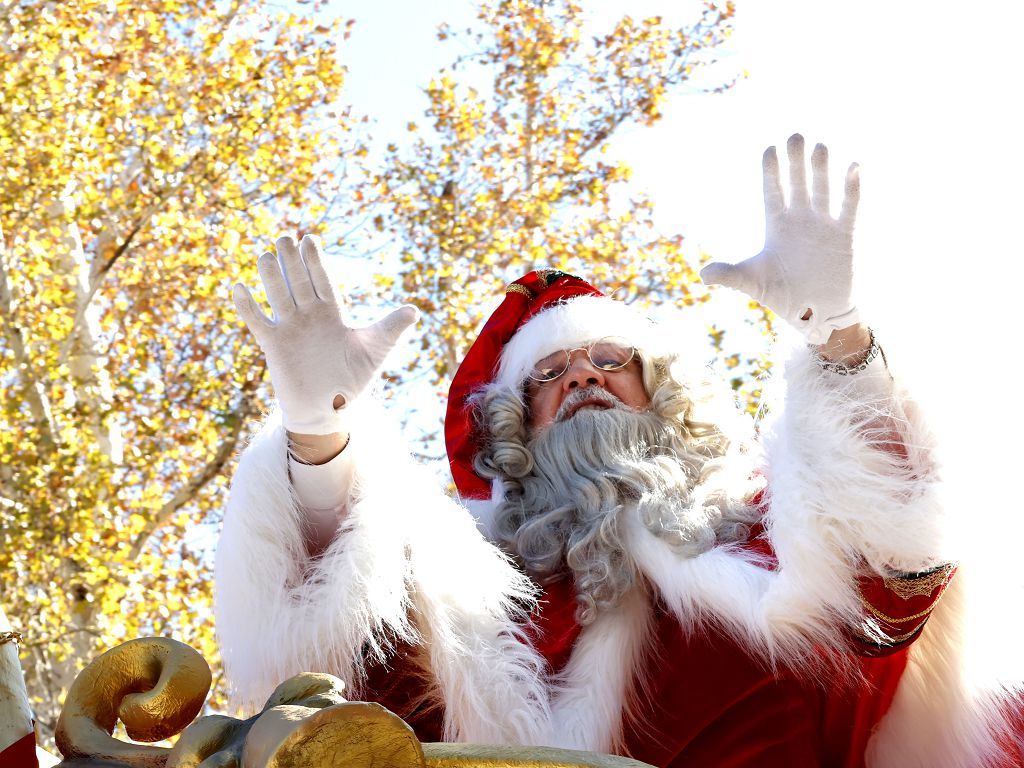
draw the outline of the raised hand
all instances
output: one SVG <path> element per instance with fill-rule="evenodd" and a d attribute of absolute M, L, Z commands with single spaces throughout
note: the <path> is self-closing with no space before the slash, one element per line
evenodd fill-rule
<path fill-rule="evenodd" d="M 323 435 L 344 431 L 341 409 L 360 395 L 372 382 L 378 369 L 402 333 L 418 317 L 415 308 L 408 306 L 397 309 L 378 322 L 365 328 L 349 328 L 343 320 L 339 303 L 322 264 L 322 251 L 318 238 L 306 235 L 298 245 L 292 237 L 281 237 L 276 244 L 278 255 L 267 252 L 258 259 L 258 268 L 273 315 L 272 320 L 259 308 L 246 285 L 236 284 L 232 293 L 236 308 L 264 352 L 276 396 L 282 409 L 284 426 L 291 433 Z"/>
<path fill-rule="evenodd" d="M 766 235 L 764 249 L 756 256 L 734 265 L 717 262 L 707 265 L 700 273 L 705 284 L 719 284 L 742 291 L 778 314 L 803 333 L 811 344 L 825 344 L 833 331 L 858 324 L 859 316 L 852 294 L 853 259 L 852 240 L 859 193 L 858 165 L 851 165 L 846 176 L 844 201 L 838 219 L 832 218 L 829 207 L 828 150 L 822 143 L 816 146 L 811 156 L 812 186 L 809 195 L 806 180 L 803 137 L 795 133 L 787 143 L 790 173 L 790 196 L 788 208 L 784 202 L 778 159 L 774 147 L 767 148 L 763 157 L 764 191 L 766 215 Z"/>

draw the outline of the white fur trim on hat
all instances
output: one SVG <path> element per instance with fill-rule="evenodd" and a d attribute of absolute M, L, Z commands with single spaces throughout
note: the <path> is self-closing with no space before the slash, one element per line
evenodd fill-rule
<path fill-rule="evenodd" d="M 606 297 L 582 296 L 553 306 L 537 314 L 519 329 L 505 347 L 495 381 L 498 386 L 518 389 L 536 362 L 555 351 L 572 348 L 610 336 L 620 337 L 627 340 L 639 350 L 653 356 L 663 354 L 667 347 L 656 325 L 648 318 L 628 305 Z"/>

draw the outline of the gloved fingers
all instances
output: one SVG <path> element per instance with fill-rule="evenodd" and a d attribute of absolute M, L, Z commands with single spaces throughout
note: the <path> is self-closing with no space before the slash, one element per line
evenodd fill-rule
<path fill-rule="evenodd" d="M 720 262 L 711 262 L 702 268 L 699 273 L 700 278 L 705 285 L 724 285 L 730 265 Z"/>
<path fill-rule="evenodd" d="M 828 149 L 824 144 L 818 143 L 812 153 L 811 159 L 812 173 L 812 195 L 811 204 L 814 211 L 823 215 L 830 216 L 830 194 L 828 176 Z"/>
<path fill-rule="evenodd" d="M 733 265 L 720 262 L 714 262 L 704 267 L 699 274 L 704 284 L 716 284 L 743 292 L 756 301 L 764 303 L 764 296 L 765 292 L 763 274 L 765 254 L 762 253 Z"/>
<path fill-rule="evenodd" d="M 839 220 L 840 225 L 848 231 L 853 231 L 860 194 L 859 164 L 852 163 L 847 172 L 845 183 L 845 192 L 843 204 Z"/>
<path fill-rule="evenodd" d="M 405 305 L 393 311 L 376 323 L 371 327 L 373 334 L 386 343 L 389 348 L 393 346 L 401 335 L 418 317 L 418 312 L 416 308 L 410 305 Z"/>
<path fill-rule="evenodd" d="M 707 285 L 720 285 L 749 293 L 746 289 L 746 277 L 740 265 L 733 265 L 721 262 L 712 262 L 704 267 L 700 272 L 701 279 Z"/>
<path fill-rule="evenodd" d="M 312 303 L 317 298 L 309 275 L 302 259 L 298 245 L 292 236 L 282 236 L 275 242 L 284 277 L 296 306 L 304 306 Z"/>
<path fill-rule="evenodd" d="M 273 253 L 267 252 L 260 256 L 257 262 L 257 268 L 264 286 L 268 301 L 274 314 L 275 319 L 279 319 L 295 309 L 295 304 L 284 277 L 277 257 Z"/>
<path fill-rule="evenodd" d="M 339 303 L 332 284 L 322 263 L 322 246 L 318 237 L 310 235 L 305 235 L 300 243 L 300 250 L 314 290 L 320 300 L 338 305 Z"/>
<path fill-rule="evenodd" d="M 766 149 L 762 158 L 763 182 L 766 217 L 770 219 L 784 212 L 784 203 L 783 192 L 780 179 L 779 165 L 775 147 L 773 146 Z"/>
<path fill-rule="evenodd" d="M 273 323 L 257 305 L 249 290 L 245 285 L 239 283 L 234 285 L 232 293 L 233 302 L 239 315 L 249 329 L 259 341 L 264 329 L 273 327 Z"/>
<path fill-rule="evenodd" d="M 787 142 L 787 148 L 790 178 L 790 207 L 808 207 L 809 203 L 804 156 L 804 138 L 799 134 L 793 134 Z"/>

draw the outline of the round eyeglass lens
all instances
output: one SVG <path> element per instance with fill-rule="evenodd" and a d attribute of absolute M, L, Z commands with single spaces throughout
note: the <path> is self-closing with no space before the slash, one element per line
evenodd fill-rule
<path fill-rule="evenodd" d="M 622 338 L 607 337 L 592 343 L 585 347 L 556 351 L 537 362 L 529 374 L 530 379 L 540 382 L 549 382 L 558 378 L 568 370 L 571 362 L 571 353 L 578 351 L 585 351 L 594 367 L 606 371 L 614 371 L 624 367 L 635 357 L 635 348 Z"/>
<path fill-rule="evenodd" d="M 535 381 L 544 382 L 551 381 L 559 377 L 568 369 L 570 361 L 569 353 L 565 350 L 559 350 L 547 356 L 536 363 L 528 376 Z"/>
<path fill-rule="evenodd" d="M 617 339 L 602 339 L 589 346 L 588 351 L 590 359 L 594 366 L 605 371 L 617 370 L 626 366 L 634 357 L 635 349 L 623 340 Z"/>

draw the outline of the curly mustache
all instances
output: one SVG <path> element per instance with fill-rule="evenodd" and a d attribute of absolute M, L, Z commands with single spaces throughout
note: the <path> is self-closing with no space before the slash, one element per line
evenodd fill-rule
<path fill-rule="evenodd" d="M 601 387 L 593 386 L 574 390 L 563 400 L 556 414 L 554 422 L 562 422 L 574 415 L 583 403 L 599 403 L 607 409 L 616 408 L 626 410 L 632 410 L 617 397 Z"/>

